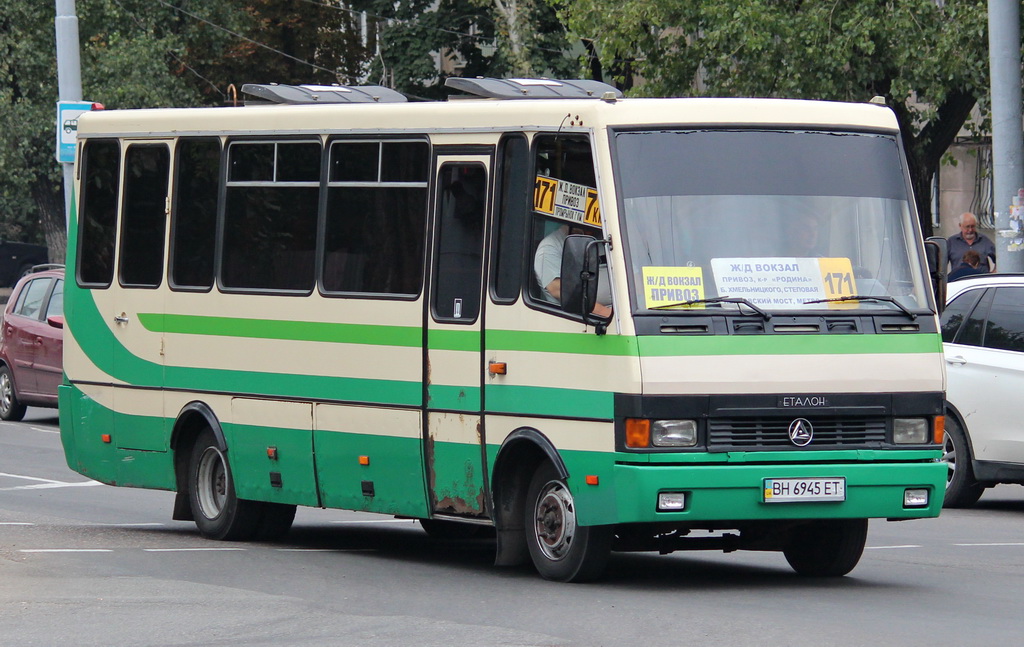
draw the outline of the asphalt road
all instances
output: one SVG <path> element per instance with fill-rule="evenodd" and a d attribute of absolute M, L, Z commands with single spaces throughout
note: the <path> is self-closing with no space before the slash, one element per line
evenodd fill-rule
<path fill-rule="evenodd" d="M 0 423 L 0 646 L 215 646 L 224 645 L 481 646 L 768 645 L 806 646 L 855 645 L 1014 645 L 1024 639 L 1024 487 L 1004 486 L 988 491 L 974 510 L 944 512 L 940 519 L 896 523 L 872 522 L 864 558 L 850 576 L 832 581 L 797 577 L 779 553 L 615 554 L 605 580 L 584 586 L 541 581 L 530 569 L 494 568 L 492 549 L 486 542 L 443 543 L 429 538 L 414 522 L 358 513 L 302 509 L 285 544 L 246 544 L 202 540 L 191 523 L 170 521 L 172 493 L 107 487 L 90 481 L 66 468 L 53 411 L 32 409 L 25 423 Z"/>

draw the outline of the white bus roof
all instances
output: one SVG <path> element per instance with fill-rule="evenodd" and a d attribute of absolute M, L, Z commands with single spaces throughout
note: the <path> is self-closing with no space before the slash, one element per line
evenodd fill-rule
<path fill-rule="evenodd" d="M 207 134 L 256 134 L 358 132 L 400 132 L 554 130 L 601 129 L 607 127 L 653 126 L 696 127 L 749 126 L 870 130 L 896 133 L 899 128 L 893 111 L 881 105 L 782 99 L 687 98 L 617 98 L 613 100 L 588 99 L 501 100 L 482 99 L 430 102 L 297 105 L 267 104 L 234 107 L 108 110 L 85 113 L 79 118 L 78 133 L 79 137 L 112 136 L 138 137 Z"/>

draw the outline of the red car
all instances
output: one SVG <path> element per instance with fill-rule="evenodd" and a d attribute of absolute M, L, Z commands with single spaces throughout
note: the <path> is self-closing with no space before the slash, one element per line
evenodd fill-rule
<path fill-rule="evenodd" d="M 10 296 L 0 324 L 0 420 L 15 421 L 22 419 L 28 406 L 57 408 L 57 388 L 62 379 L 63 309 L 64 270 L 62 266 L 43 266 L 19 280 Z"/>

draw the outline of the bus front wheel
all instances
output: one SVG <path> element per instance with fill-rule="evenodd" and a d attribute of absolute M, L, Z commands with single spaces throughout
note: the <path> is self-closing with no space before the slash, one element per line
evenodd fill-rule
<path fill-rule="evenodd" d="M 577 524 L 576 507 L 571 491 L 554 466 L 550 461 L 545 461 L 535 472 L 529 485 L 525 517 L 526 539 L 529 552 L 537 571 L 545 579 L 566 582 L 582 582 L 594 580 L 603 573 L 610 553 L 613 533 L 611 526 L 581 526 Z"/>
<path fill-rule="evenodd" d="M 224 452 L 210 428 L 201 433 L 193 447 L 189 469 L 189 492 L 191 508 L 196 525 L 203 536 L 211 539 L 243 541 L 255 537 L 261 520 L 259 503 L 238 499 L 235 493 L 229 465 Z"/>
<path fill-rule="evenodd" d="M 845 575 L 854 569 L 862 555 L 866 542 L 868 519 L 840 519 L 809 522 L 794 529 L 783 552 L 791 567 L 800 575 L 816 577 L 837 577 Z"/>

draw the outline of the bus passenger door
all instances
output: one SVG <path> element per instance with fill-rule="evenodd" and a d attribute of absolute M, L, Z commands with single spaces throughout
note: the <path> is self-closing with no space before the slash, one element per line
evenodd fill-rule
<path fill-rule="evenodd" d="M 482 276 L 490 153 L 481 149 L 481 154 L 436 154 L 435 163 L 434 237 L 428 300 L 426 353 L 424 371 L 426 421 L 425 430 L 425 467 L 433 515 L 464 518 L 485 517 L 488 513 L 485 503 L 485 469 L 483 457 L 482 396 Z"/>
<path fill-rule="evenodd" d="M 122 189 L 117 238 L 116 271 L 109 289 L 110 309 L 103 313 L 112 332 L 114 348 L 112 362 L 114 383 L 113 403 L 116 414 L 113 438 L 118 449 L 152 452 L 167 452 L 169 435 L 163 412 L 163 396 L 160 390 L 164 384 L 163 337 L 162 328 L 165 292 L 165 259 L 171 150 L 167 140 L 129 142 L 124 151 Z M 130 483 L 128 473 L 133 469 L 146 470 L 142 460 L 136 460 L 121 467 L 122 479 Z"/>

